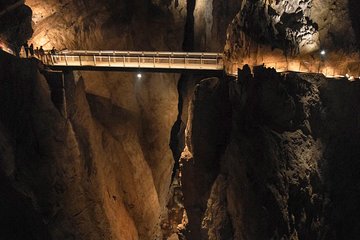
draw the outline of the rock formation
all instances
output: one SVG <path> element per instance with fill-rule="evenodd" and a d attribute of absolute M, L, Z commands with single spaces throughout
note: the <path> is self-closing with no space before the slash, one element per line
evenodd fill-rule
<path fill-rule="evenodd" d="M 293 74 L 281 75 L 270 69 L 255 68 L 253 75 L 247 68 L 239 72 L 239 82 L 230 82 L 229 86 L 232 114 L 219 115 L 219 110 L 225 110 L 224 105 L 216 111 L 205 110 L 223 104 L 229 106 L 215 81 L 203 81 L 199 87 L 193 105 L 193 116 L 188 126 L 188 143 L 182 159 L 182 177 L 185 207 L 189 220 L 187 239 L 343 239 L 355 239 L 359 233 L 356 219 L 360 212 L 351 206 L 351 202 L 359 201 L 356 191 L 349 191 L 350 181 L 358 182 L 358 142 L 356 117 L 360 110 L 356 107 L 358 99 L 355 94 L 358 84 L 344 79 L 327 79 L 319 75 Z M 218 123 L 209 134 L 209 124 L 195 124 L 200 119 L 205 123 L 210 120 Z M 231 121 L 231 135 L 227 126 L 220 123 Z M 216 104 L 209 104 L 208 100 L 220 98 Z M 196 111 L 195 106 L 202 106 L 201 110 Z M 350 139 L 344 136 L 354 136 Z M 340 92 L 333 91 L 340 88 Z"/>
<path fill-rule="evenodd" d="M 241 67 L 243 63 L 249 63 L 255 65 L 264 63 L 274 68 L 274 62 L 283 63 L 285 70 L 297 71 L 301 68 L 305 71 L 309 71 L 312 65 L 320 66 L 318 71 L 328 75 L 349 75 L 359 76 L 360 71 L 359 67 L 358 40 L 359 24 L 353 14 L 360 9 L 359 4 L 354 1 L 320 1 L 316 0 L 302 1 L 289 1 L 285 0 L 275 1 L 243 1 L 241 9 L 229 27 L 225 54 L 228 64 L 228 71 L 233 72 L 237 66 Z M 326 50 L 326 58 L 320 55 L 320 50 Z M 297 67 L 290 66 L 295 62 Z"/>
<path fill-rule="evenodd" d="M 23 1 L 15 0 L 9 0 L 11 1 L 0 2 L 0 43 L 2 42 L 6 44 L 12 51 L 17 52 L 19 51 L 21 46 L 32 36 L 33 31 L 31 26 L 32 20 L 32 10 L 27 6 L 23 4 Z"/>

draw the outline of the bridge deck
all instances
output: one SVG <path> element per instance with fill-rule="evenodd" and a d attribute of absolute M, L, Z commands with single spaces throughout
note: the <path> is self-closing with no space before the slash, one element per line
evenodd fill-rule
<path fill-rule="evenodd" d="M 197 53 L 175 52 L 135 52 L 113 51 L 63 51 L 59 53 L 46 55 L 43 60 L 50 68 L 57 69 L 102 70 L 129 71 L 138 71 L 171 72 L 194 71 L 223 71 L 224 69 L 222 54 L 218 53 Z"/>

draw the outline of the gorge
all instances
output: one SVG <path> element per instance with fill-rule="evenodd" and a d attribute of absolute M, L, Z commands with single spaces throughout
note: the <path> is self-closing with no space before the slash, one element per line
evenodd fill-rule
<path fill-rule="evenodd" d="M 16 53 L 26 41 L 46 49 L 148 51 L 193 52 L 223 52 L 225 72 L 221 75 L 194 73 L 142 73 L 139 79 L 136 72 L 98 71 L 65 71 L 61 73 L 49 69 L 36 58 L 17 57 L 0 50 L 0 239 L 39 239 L 200 240 L 327 239 L 357 239 L 360 234 L 360 127 L 359 42 L 360 24 L 357 16 L 360 10 L 360 3 L 352 0 L 135 0 L 32 0 L 20 1 L 0 1 L 0 40 Z M 334 74 L 298 72 L 289 68 L 294 61 L 304 68 L 331 68 Z M 286 62 L 287 72 L 263 64 L 269 62 Z M 326 58 L 321 57 L 321 50 L 326 50 Z"/>

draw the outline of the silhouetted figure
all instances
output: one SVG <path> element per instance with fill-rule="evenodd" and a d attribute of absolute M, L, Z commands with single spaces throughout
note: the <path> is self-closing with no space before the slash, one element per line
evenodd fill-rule
<path fill-rule="evenodd" d="M 50 58 L 52 62 L 55 63 L 57 62 L 56 57 L 53 56 L 55 55 L 57 51 L 56 50 L 54 46 L 50 51 L 49 56 L 49 60 Z"/>
<path fill-rule="evenodd" d="M 30 57 L 29 56 L 29 47 L 27 42 L 23 44 L 24 50 L 25 50 L 26 58 Z"/>
<path fill-rule="evenodd" d="M 55 47 L 53 47 L 50 52 L 53 56 L 54 55 L 56 54 L 56 50 Z"/>
<path fill-rule="evenodd" d="M 45 53 L 44 48 L 43 50 L 43 46 L 40 46 L 39 53 L 41 62 L 42 61 L 44 61 Z"/>
<path fill-rule="evenodd" d="M 29 51 L 32 58 L 34 55 L 34 47 L 32 43 L 29 48 Z"/>
<path fill-rule="evenodd" d="M 45 54 L 45 52 L 42 45 L 41 47 L 40 45 L 39 53 L 41 60 L 42 60 Z"/>
<path fill-rule="evenodd" d="M 39 57 L 39 48 L 37 46 L 35 50 L 34 53 L 35 51 L 35 55 L 38 59 Z"/>

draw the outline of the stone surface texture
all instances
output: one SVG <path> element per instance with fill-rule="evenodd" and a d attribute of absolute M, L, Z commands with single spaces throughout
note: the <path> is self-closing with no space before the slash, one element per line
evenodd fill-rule
<path fill-rule="evenodd" d="M 2 0 L 0 3 L 0 43 L 4 44 L 15 52 L 19 50 L 23 43 L 27 41 L 31 37 L 33 33 L 32 24 L 32 11 L 29 6 L 23 5 L 24 1 L 18 0 Z"/>
<path fill-rule="evenodd" d="M 352 203 L 360 200 L 350 181 L 358 185 L 359 150 L 357 117 L 359 113 L 357 92 L 359 87 L 358 82 L 351 82 L 346 79 L 327 79 L 321 75 L 293 73 L 282 75 L 273 70 L 257 67 L 252 74 L 249 67 L 239 72 L 239 80 L 222 87 L 230 93 L 226 99 L 215 80 L 201 82 L 196 91 L 187 128 L 187 145 L 182 157 L 182 178 L 185 209 L 188 214 L 189 223 L 187 235 L 189 239 L 356 239 L 359 233 L 357 222 L 360 212 Z M 220 108 L 224 112 L 224 106 L 216 108 L 224 103 L 231 106 L 232 113 L 221 114 Z M 210 104 L 212 99 L 218 99 L 216 104 Z M 209 125 L 213 120 L 217 125 Z M 196 124 L 201 120 L 202 124 Z"/>
<path fill-rule="evenodd" d="M 292 1 L 284 0 L 274 1 L 261 0 L 253 1 L 242 1 L 241 9 L 228 29 L 225 50 L 225 56 L 229 69 L 234 68 L 234 64 L 241 67 L 245 62 L 254 65 L 265 63 L 284 62 L 287 68 L 291 68 L 291 63 L 299 63 L 305 68 L 309 68 L 311 64 L 329 68 L 331 73 L 336 69 L 338 71 L 336 75 L 343 75 L 348 74 L 356 76 L 360 76 L 360 70 L 358 65 L 360 61 L 358 52 L 359 40 L 359 22 L 356 14 L 360 9 L 360 5 L 357 1 L 347 0 L 336 1 L 332 0 L 325 1 L 321 0 L 300 0 Z M 321 49 L 326 51 L 326 57 L 320 55 Z"/>

